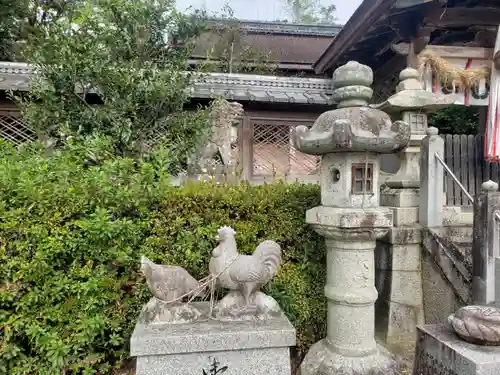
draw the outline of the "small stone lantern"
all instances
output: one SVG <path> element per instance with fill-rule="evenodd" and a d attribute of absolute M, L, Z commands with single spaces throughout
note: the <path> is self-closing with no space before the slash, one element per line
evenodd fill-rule
<path fill-rule="evenodd" d="M 389 208 L 379 207 L 379 175 L 380 167 L 379 154 L 396 153 L 404 149 L 410 141 L 410 126 L 402 121 L 393 122 L 384 111 L 368 107 L 368 101 L 373 93 L 370 87 L 373 80 L 373 74 L 370 68 L 355 62 L 350 62 L 336 70 L 333 76 L 334 98 L 338 103 L 338 109 L 323 113 L 316 121 L 310 130 L 303 126 L 296 127 L 293 136 L 294 146 L 305 154 L 321 155 L 321 205 L 306 212 L 306 221 L 321 235 L 325 237 L 327 249 L 327 277 L 325 292 L 328 303 L 327 337 L 311 347 L 301 367 L 301 375 L 338 374 L 381 374 L 390 375 L 395 373 L 395 363 L 388 354 L 375 343 L 374 304 L 378 295 L 375 285 L 374 251 L 377 239 L 386 234 L 393 224 L 392 212 Z"/>
<path fill-rule="evenodd" d="M 424 90 L 420 79 L 420 75 L 418 71 L 412 68 L 407 68 L 402 70 L 399 77 L 400 81 L 396 89 L 396 93 L 381 104 L 370 106 L 373 108 L 382 110 L 392 115 L 401 115 L 403 121 L 411 126 L 411 138 L 409 147 L 404 150 L 400 155 L 401 159 L 401 164 L 399 170 L 384 183 L 391 188 L 418 188 L 420 184 L 420 169 L 419 165 L 420 149 L 420 144 L 422 140 L 426 135 L 428 114 L 453 104 L 456 99 L 451 96 L 439 96 L 431 92 Z"/>

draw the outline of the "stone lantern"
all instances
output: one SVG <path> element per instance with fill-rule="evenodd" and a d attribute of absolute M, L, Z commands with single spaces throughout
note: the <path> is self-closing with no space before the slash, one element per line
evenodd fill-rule
<path fill-rule="evenodd" d="M 403 121 L 411 126 L 411 138 L 409 147 L 400 153 L 401 163 L 399 170 L 384 183 L 389 187 L 394 188 L 418 188 L 420 184 L 420 169 L 419 165 L 420 151 L 420 144 L 422 140 L 426 135 L 428 114 L 453 104 L 456 99 L 451 96 L 439 96 L 429 91 L 424 90 L 420 79 L 420 75 L 418 71 L 412 68 L 407 68 L 402 70 L 399 76 L 400 81 L 396 89 L 396 93 L 381 104 L 370 106 L 373 108 L 382 110 L 392 115 L 401 115 Z"/>
<path fill-rule="evenodd" d="M 392 211 L 388 208 L 379 206 L 379 175 L 380 167 L 379 154 L 399 152 L 407 146 L 410 140 L 410 126 L 401 121 L 393 122 L 385 112 L 367 106 L 373 92 L 370 87 L 373 81 L 373 74 L 370 68 L 355 62 L 350 62 L 336 70 L 333 76 L 334 98 L 338 103 L 338 109 L 323 113 L 316 121 L 310 130 L 303 126 L 296 127 L 293 136 L 295 148 L 306 154 L 321 155 L 321 205 L 306 212 L 306 221 L 321 235 L 325 237 L 327 249 L 327 277 L 325 291 L 328 304 L 327 337 L 312 346 L 301 366 L 301 375 L 348 374 L 395 374 L 396 365 L 390 355 L 375 343 L 374 304 L 378 296 L 375 284 L 374 252 L 377 239 L 386 234 L 392 226 Z"/>

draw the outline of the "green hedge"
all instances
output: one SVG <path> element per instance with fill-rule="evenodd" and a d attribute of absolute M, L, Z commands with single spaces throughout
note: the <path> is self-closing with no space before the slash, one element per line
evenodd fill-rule
<path fill-rule="evenodd" d="M 297 329 L 299 349 L 303 350 L 324 335 L 325 305 L 323 294 L 325 266 L 323 241 L 304 224 L 305 211 L 319 203 L 318 187 L 295 184 L 279 184 L 254 187 L 244 184 L 234 187 L 211 184 L 195 184 L 180 188 L 171 187 L 163 176 L 165 167 L 160 154 L 145 162 L 107 155 L 108 143 L 95 139 L 84 146 L 74 144 L 49 155 L 42 149 L 33 147 L 17 151 L 5 143 L 0 143 L 0 371 L 11 375 L 32 374 L 92 374 L 105 372 L 128 356 L 128 341 L 141 307 L 150 297 L 139 269 L 139 255 L 144 254 L 157 262 L 182 265 L 197 278 L 206 277 L 210 254 L 215 245 L 214 237 L 219 226 L 227 224 L 236 228 L 239 251 L 252 252 L 259 241 L 269 238 L 282 244 L 285 263 L 275 280 L 266 291 L 276 298 Z"/>

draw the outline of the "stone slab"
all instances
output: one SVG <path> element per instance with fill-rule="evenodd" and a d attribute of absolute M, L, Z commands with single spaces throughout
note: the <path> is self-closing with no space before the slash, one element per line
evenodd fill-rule
<path fill-rule="evenodd" d="M 471 244 L 473 236 L 473 230 L 472 226 L 444 226 L 437 231 L 444 238 L 448 238 L 452 242 L 456 244 Z"/>
<path fill-rule="evenodd" d="M 420 326 L 417 329 L 417 345 L 413 375 L 434 375 L 438 374 L 455 375 L 496 375 L 500 374 L 500 347 L 487 347 L 470 344 L 460 339 L 447 324 L 442 324 Z"/>
<path fill-rule="evenodd" d="M 284 314 L 280 318 L 264 321 L 256 321 L 224 322 L 208 319 L 186 324 L 147 324 L 142 313 L 134 330 L 131 340 L 131 356 L 137 357 L 136 375 L 202 375 L 204 370 L 209 375 L 214 361 L 219 362 L 221 367 L 228 366 L 228 373 L 241 375 L 254 374 L 260 371 L 270 375 L 289 375 L 291 371 L 289 347 L 296 345 L 296 335 L 295 330 Z M 208 316 L 209 302 L 192 303 L 204 316 Z"/>
<path fill-rule="evenodd" d="M 380 206 L 399 207 L 418 207 L 420 203 L 419 193 L 419 189 L 387 189 L 381 192 L 380 197 Z"/>
<path fill-rule="evenodd" d="M 223 373 L 233 375 L 253 375 L 257 374 L 276 375 L 291 375 L 291 369 L 289 348 L 269 348 L 267 349 L 262 349 L 240 350 L 203 353 L 183 354 L 179 354 L 164 356 L 152 356 L 138 357 L 136 367 L 136 375 L 204 375 L 219 374 Z M 216 360 L 216 366 L 213 365 Z"/>
<path fill-rule="evenodd" d="M 306 212 L 306 222 L 310 224 L 316 224 L 330 227 L 347 228 L 392 228 L 392 210 L 386 207 L 370 208 L 359 209 L 357 208 L 343 208 L 324 206 L 318 206 L 311 209 Z"/>
<path fill-rule="evenodd" d="M 400 303 L 389 302 L 389 312 L 386 337 L 387 348 L 393 353 L 400 356 L 406 360 L 411 361 L 413 360 L 415 354 L 416 336 L 417 326 L 423 324 L 424 324 L 424 311 L 422 306 L 413 306 L 398 304 Z"/>
<path fill-rule="evenodd" d="M 422 294 L 422 281 L 420 272 L 411 272 L 393 271 L 391 287 L 391 294 L 390 301 L 405 305 L 414 306 L 414 305 L 421 306 L 423 297 Z"/>
<path fill-rule="evenodd" d="M 397 227 L 390 228 L 387 235 L 380 239 L 380 241 L 395 245 L 420 244 L 422 240 L 421 235 L 421 228 L 418 224 L 413 226 Z"/>
<path fill-rule="evenodd" d="M 376 250 L 376 261 L 377 269 L 386 270 L 398 271 L 421 272 L 421 244 L 393 245 L 386 243 L 378 243 Z"/>
<path fill-rule="evenodd" d="M 448 226 L 464 226 L 473 225 L 473 214 L 472 207 L 445 206 L 443 209 L 443 225 Z"/>
<path fill-rule="evenodd" d="M 394 226 L 398 227 L 414 225 L 418 224 L 419 216 L 419 207 L 393 207 L 393 218 Z"/>

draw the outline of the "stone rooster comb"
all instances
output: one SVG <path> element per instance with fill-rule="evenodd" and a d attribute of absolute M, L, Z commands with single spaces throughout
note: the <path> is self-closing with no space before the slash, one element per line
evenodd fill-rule
<path fill-rule="evenodd" d="M 236 232 L 232 227 L 226 226 L 222 226 L 224 227 L 219 228 L 218 232 L 219 234 L 223 233 L 227 233 L 236 234 Z"/>

